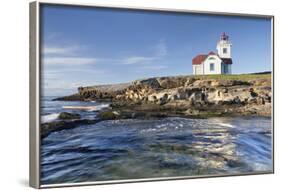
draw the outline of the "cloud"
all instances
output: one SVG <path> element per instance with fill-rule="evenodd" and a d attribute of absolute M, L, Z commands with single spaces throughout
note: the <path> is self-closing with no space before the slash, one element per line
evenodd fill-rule
<path fill-rule="evenodd" d="M 78 46 L 61 47 L 57 46 L 44 46 L 42 50 L 43 54 L 46 55 L 67 55 L 75 53 L 79 48 Z"/>
<path fill-rule="evenodd" d="M 44 72 L 43 71 L 41 75 L 43 81 L 47 81 L 51 83 L 56 83 L 62 79 L 69 79 L 73 78 L 77 79 L 77 76 L 105 76 L 106 71 L 99 69 L 95 69 L 79 68 L 67 67 L 62 70 L 60 69 L 45 69 Z"/>
<path fill-rule="evenodd" d="M 122 60 L 120 61 L 124 64 L 130 65 L 131 64 L 145 64 L 152 63 L 157 60 L 161 59 L 167 55 L 167 47 L 165 41 L 166 40 L 160 40 L 157 44 L 152 47 L 151 50 L 152 51 L 150 56 L 132 56 L 125 58 Z"/>
<path fill-rule="evenodd" d="M 155 60 L 157 58 L 153 57 L 149 57 L 137 56 L 133 56 L 131 57 L 125 58 L 122 62 L 125 64 L 144 64 L 149 63 Z"/>
<path fill-rule="evenodd" d="M 57 46 L 59 45 L 54 46 L 44 45 L 42 49 L 42 56 L 43 54 L 42 60 L 43 64 L 48 64 L 48 65 L 52 64 L 55 65 L 62 64 L 77 65 L 94 64 L 97 62 L 97 58 L 91 57 L 86 57 L 81 55 L 81 46 L 76 45 L 64 46 Z"/>
<path fill-rule="evenodd" d="M 51 40 L 56 40 L 60 39 L 63 35 L 62 33 L 58 32 L 49 32 L 46 36 L 46 40 L 50 41 Z"/>
<path fill-rule="evenodd" d="M 167 66 L 163 65 L 149 65 L 141 67 L 144 69 L 155 70 L 159 70 L 169 68 Z"/>
<path fill-rule="evenodd" d="M 112 76 L 108 74 L 112 72 L 110 65 L 129 65 L 136 66 L 136 70 L 145 71 L 142 69 L 151 70 L 159 70 L 168 68 L 164 64 L 159 64 L 165 57 L 168 53 L 168 49 L 165 40 L 159 40 L 158 42 L 146 47 L 140 49 L 140 51 L 129 54 L 125 57 L 118 56 L 116 57 L 95 57 L 88 52 L 93 52 L 93 50 L 86 46 L 68 43 L 69 42 L 62 42 L 61 39 L 55 39 L 49 44 L 44 44 L 42 51 L 42 63 L 46 66 L 42 75 L 43 87 L 46 94 L 68 94 L 76 92 L 77 87 L 81 86 L 99 84 L 104 84 L 103 78 L 106 75 Z M 102 67 L 92 66 L 98 63 L 101 65 L 105 65 L 106 68 Z M 93 81 L 93 79 L 97 80 L 98 79 L 103 81 Z"/>
<path fill-rule="evenodd" d="M 155 52 L 155 56 L 156 55 L 159 57 L 166 56 L 168 52 L 168 49 L 164 39 L 161 39 L 158 44 L 156 44 L 153 48 Z"/>
<path fill-rule="evenodd" d="M 94 68 L 95 69 L 83 68 L 85 67 L 79 68 L 67 67 L 62 70 L 54 69 L 48 69 L 48 70 L 44 72 L 44 74 L 51 75 L 56 75 L 68 73 L 80 73 L 97 74 L 104 74 L 106 70 Z"/>
<path fill-rule="evenodd" d="M 59 80 L 55 81 L 57 82 L 52 82 L 48 80 L 43 80 L 43 85 L 42 92 L 43 96 L 53 95 L 58 96 L 67 95 L 72 94 L 77 92 L 77 88 L 81 86 L 82 86 L 83 83 L 75 82 L 70 82 Z"/>
<path fill-rule="evenodd" d="M 77 65 L 94 64 L 97 62 L 97 59 L 95 58 L 76 57 L 47 57 L 43 58 L 43 64 L 64 64 Z"/>
<path fill-rule="evenodd" d="M 77 89 L 78 87 L 85 86 L 98 85 L 99 83 L 95 81 L 91 81 L 91 83 L 90 83 L 87 81 L 72 82 L 68 81 L 57 81 L 56 83 L 52 83 L 45 81 L 44 83 L 44 87 L 45 89 L 54 90 L 68 90 Z"/>
<path fill-rule="evenodd" d="M 45 89 L 49 89 L 56 90 L 54 89 L 61 90 L 74 89 L 80 86 L 78 85 L 80 84 L 67 82 L 62 81 L 58 81 L 55 83 L 45 82 L 43 86 L 44 86 Z"/>

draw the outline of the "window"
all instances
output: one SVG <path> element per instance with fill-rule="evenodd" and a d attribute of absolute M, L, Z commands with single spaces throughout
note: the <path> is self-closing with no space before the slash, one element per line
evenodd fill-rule
<path fill-rule="evenodd" d="M 214 63 L 210 63 L 210 71 L 214 71 Z"/>
<path fill-rule="evenodd" d="M 223 48 L 223 53 L 226 54 L 227 52 L 227 48 Z"/>

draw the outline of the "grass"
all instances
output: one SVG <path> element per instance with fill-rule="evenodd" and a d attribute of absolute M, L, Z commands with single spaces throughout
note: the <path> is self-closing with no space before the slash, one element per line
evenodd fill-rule
<path fill-rule="evenodd" d="M 213 79 L 230 80 L 240 80 L 245 81 L 257 79 L 270 79 L 271 77 L 271 73 L 266 73 L 264 74 L 239 74 L 223 75 L 200 75 L 194 76 L 194 78 L 201 79 Z"/>

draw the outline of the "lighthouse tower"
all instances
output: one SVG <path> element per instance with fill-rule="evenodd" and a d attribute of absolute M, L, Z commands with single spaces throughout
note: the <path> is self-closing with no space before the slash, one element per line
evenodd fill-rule
<path fill-rule="evenodd" d="M 223 32 L 218 43 L 217 44 L 217 52 L 219 56 L 219 57 L 224 58 L 231 58 L 231 47 L 232 45 L 230 41 L 229 40 L 229 36 L 224 32 Z"/>

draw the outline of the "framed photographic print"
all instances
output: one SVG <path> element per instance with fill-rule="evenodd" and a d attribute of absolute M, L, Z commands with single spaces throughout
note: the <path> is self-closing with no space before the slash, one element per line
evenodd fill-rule
<path fill-rule="evenodd" d="M 30 186 L 37 188 L 163 180 L 260 174 L 269 174 L 274 172 L 274 84 L 274 56 L 273 15 L 259 15 L 132 7 L 124 7 L 43 2 L 37 1 L 30 3 Z"/>

